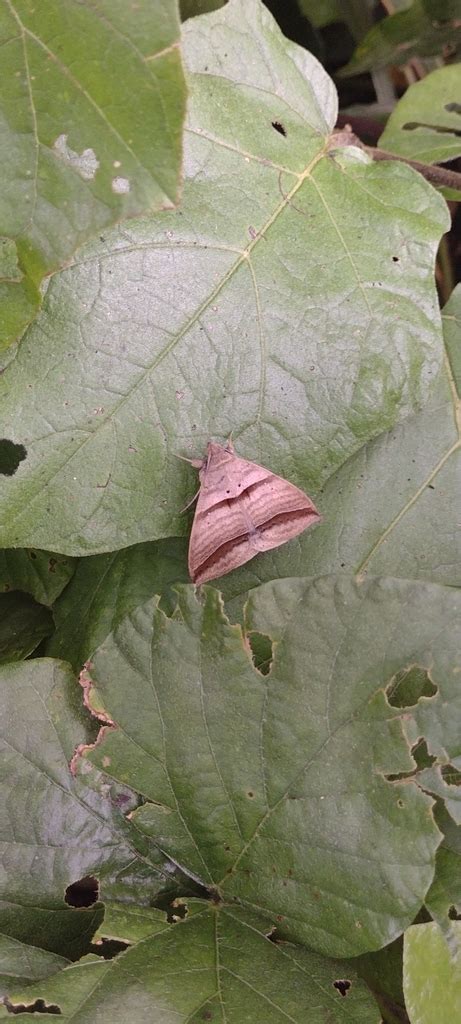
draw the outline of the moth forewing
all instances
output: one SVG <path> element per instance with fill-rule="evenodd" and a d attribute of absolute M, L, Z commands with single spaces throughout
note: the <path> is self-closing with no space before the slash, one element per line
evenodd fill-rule
<path fill-rule="evenodd" d="M 217 578 L 244 564 L 259 552 L 276 547 L 295 537 L 321 518 L 309 497 L 294 485 L 261 466 L 236 456 L 230 443 L 225 447 L 210 441 L 206 457 L 199 470 L 200 488 L 189 545 L 189 571 L 193 582 L 200 583 Z"/>

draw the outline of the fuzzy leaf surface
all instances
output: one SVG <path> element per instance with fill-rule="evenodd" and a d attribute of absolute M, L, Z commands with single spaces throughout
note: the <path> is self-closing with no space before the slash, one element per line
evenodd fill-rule
<path fill-rule="evenodd" d="M 52 279 L 40 314 L 2 375 L 3 412 L 11 441 L 26 448 L 26 456 L 2 487 L 0 543 L 5 547 L 33 545 L 75 555 L 106 552 L 140 542 L 184 534 L 188 528 L 180 511 L 196 491 L 196 476 L 175 455 L 202 456 L 207 441 L 233 435 L 238 453 L 267 467 L 313 494 L 368 441 L 422 407 L 442 363 L 441 327 L 433 276 L 435 249 L 447 223 L 446 205 L 430 186 L 407 167 L 374 165 L 352 148 L 331 154 L 327 146 L 338 108 L 334 85 L 315 58 L 284 38 L 260 0 L 232 0 L 222 9 L 186 23 L 182 30 L 190 93 L 185 163 L 186 178 L 181 209 L 127 224 L 80 250 L 75 262 Z"/>

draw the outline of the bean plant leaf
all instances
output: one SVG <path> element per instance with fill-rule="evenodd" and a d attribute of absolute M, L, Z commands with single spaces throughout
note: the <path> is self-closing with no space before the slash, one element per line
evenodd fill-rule
<path fill-rule="evenodd" d="M 69 765 L 78 745 L 91 737 L 82 711 L 81 690 L 66 666 L 49 658 L 0 667 L 1 737 L 0 851 L 2 867 L 0 895 L 0 933 L 69 957 L 81 955 L 102 918 L 102 904 L 76 910 L 64 899 L 66 888 L 92 872 L 98 872 L 108 887 L 139 854 L 141 863 L 150 863 L 150 893 L 165 887 L 164 859 L 156 850 L 149 854 L 144 837 L 137 836 L 120 810 L 131 807 L 122 793 L 113 793 L 97 779 L 92 786 L 71 774 Z"/>
<path fill-rule="evenodd" d="M 353 148 L 333 154 L 327 149 L 337 110 L 334 85 L 312 55 L 285 40 L 260 0 L 232 0 L 221 10 L 187 22 L 183 29 L 190 95 L 183 202 L 179 211 L 133 222 L 82 249 L 73 265 L 54 277 L 45 296 L 44 307 L 3 374 L 3 412 L 11 440 L 28 453 L 2 487 L 0 540 L 4 547 L 33 545 L 73 554 L 97 553 L 187 532 L 181 510 L 196 490 L 196 474 L 175 457 L 201 455 L 210 436 L 221 440 L 233 432 L 237 450 L 314 494 L 362 445 L 422 406 L 442 360 L 440 322 L 433 277 L 434 250 L 447 222 L 446 204 L 421 177 L 405 166 L 375 166 Z"/>
<path fill-rule="evenodd" d="M 39 301 L 38 285 L 42 277 L 64 264 L 84 241 L 124 217 L 174 204 L 178 198 L 185 91 L 179 48 L 179 18 L 174 0 L 140 0 L 135 10 L 122 2 L 54 0 L 32 6 L 27 0 L 5 0 L 0 18 L 4 85 L 0 102 L 4 128 L 2 150 L 3 203 L 0 207 L 0 230 L 9 262 L 2 275 L 5 322 L 0 344 L 4 345 L 30 320 Z"/>
<path fill-rule="evenodd" d="M 452 0 L 448 5 L 446 0 L 439 0 L 437 14 L 434 10 L 434 4 L 429 4 L 427 0 L 415 0 L 407 10 L 398 11 L 374 25 L 358 45 L 350 61 L 338 74 L 344 77 L 357 74 L 389 65 L 403 65 L 415 57 L 423 58 L 443 53 L 449 47 L 452 54 L 456 53 L 461 44 L 461 28 L 459 21 L 461 6 L 459 0 Z"/>
<path fill-rule="evenodd" d="M 70 662 L 76 671 L 80 670 L 85 662 L 126 614 L 155 594 L 163 595 L 163 606 L 171 607 L 173 598 L 168 596 L 170 584 L 188 581 L 187 558 L 187 544 L 184 538 L 172 538 L 165 541 L 141 544 L 116 552 L 81 559 L 72 582 L 54 606 L 53 611 L 56 629 L 47 646 L 47 654 Z M 75 629 L 76 608 L 78 609 L 79 627 Z"/>
<path fill-rule="evenodd" d="M 29 983 L 48 977 L 68 965 L 68 960 L 61 956 L 18 941 L 8 936 L 0 935 L 0 999 L 14 985 Z"/>
<path fill-rule="evenodd" d="M 408 417 L 405 421 L 366 445 L 330 478 L 315 500 L 324 520 L 312 533 L 307 532 L 289 545 L 266 554 L 216 583 L 223 592 L 232 614 L 236 614 L 248 590 L 275 577 L 338 572 L 397 576 L 461 587 L 461 546 L 457 512 L 459 502 L 461 409 L 461 285 L 452 294 L 443 311 L 445 350 L 444 366 L 424 409 Z"/>
<path fill-rule="evenodd" d="M 441 837 L 430 814 L 431 800 L 415 785 L 387 781 L 387 775 L 411 771 L 414 764 L 402 731 L 401 716 L 411 719 L 411 710 L 390 706 L 383 693 L 400 669 L 415 662 L 427 670 L 438 689 L 433 708 L 451 700 L 447 663 L 454 646 L 459 597 L 453 589 L 399 580 L 356 583 L 345 577 L 316 580 L 282 580 L 258 589 L 250 597 L 247 628 L 269 635 L 276 647 L 271 672 L 263 676 L 253 667 L 238 627 L 228 625 L 216 591 L 206 587 L 198 598 L 192 588 L 180 588 L 179 608 L 170 619 L 150 601 L 127 617 L 92 657 L 90 703 L 116 723 L 86 756 L 115 779 L 138 790 L 147 802 L 132 814 L 134 824 L 155 838 L 163 852 L 221 894 L 270 916 L 285 937 L 300 941 L 328 955 L 354 955 L 386 944 L 412 920 L 432 880 L 435 853 Z"/>
<path fill-rule="evenodd" d="M 290 944 L 270 942 L 257 915 L 240 912 L 239 908 L 217 910 L 198 903 L 183 921 L 165 929 L 153 919 L 151 933 L 115 959 L 100 962 L 90 961 L 62 971 L 59 976 L 25 991 L 10 993 L 9 1008 L 38 999 L 61 1014 L 61 1020 L 90 1024 L 96 1019 L 103 1024 L 113 1024 L 128 1018 L 135 1024 L 143 1024 L 147 1021 L 174 1020 L 185 1024 L 211 1021 L 217 1024 L 240 1024 L 244 1020 L 250 1024 L 284 1024 L 287 1020 L 300 1024 L 308 1020 L 315 1024 L 378 1024 L 379 1012 L 371 994 L 357 977 L 351 963 L 330 961 Z M 6 1017 L 6 1010 L 0 1010 L 0 1018 Z"/>
<path fill-rule="evenodd" d="M 446 806 L 440 799 L 437 803 L 435 813 L 438 826 L 443 833 L 443 840 L 437 852 L 435 873 L 433 882 L 425 898 L 425 904 L 431 915 L 444 932 L 451 946 L 453 946 L 453 921 L 461 919 L 461 825 L 455 824 L 448 811 Z"/>
<path fill-rule="evenodd" d="M 20 590 L 30 594 L 40 603 L 44 605 L 50 605 L 54 602 L 70 580 L 75 569 L 75 563 L 73 559 L 49 552 L 32 549 L 11 550 L 0 551 L 0 592 Z"/>
<path fill-rule="evenodd" d="M 405 934 L 404 943 L 404 981 L 405 1003 L 411 1024 L 438 1024 L 442 1021 L 455 1021 L 461 1017 L 461 966 L 458 958 L 452 956 L 441 932 L 435 923 L 413 925 Z M 454 922 L 454 928 L 458 935 L 458 941 L 461 949 L 461 922 Z"/>
<path fill-rule="evenodd" d="M 439 163 L 455 159 L 461 155 L 461 104 L 459 100 L 461 92 L 461 68 L 458 63 L 437 69 L 408 88 L 391 113 L 378 143 L 381 148 L 408 158 L 430 163 Z"/>
<path fill-rule="evenodd" d="M 0 663 L 23 660 L 35 650 L 43 639 L 51 635 L 54 628 L 53 619 L 50 611 L 27 594 L 16 592 L 0 594 Z"/>

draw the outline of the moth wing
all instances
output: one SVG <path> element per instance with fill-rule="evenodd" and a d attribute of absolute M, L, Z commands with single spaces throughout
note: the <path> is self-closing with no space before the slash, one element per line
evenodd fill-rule
<path fill-rule="evenodd" d="M 228 569 L 218 572 L 215 565 L 206 579 L 215 578 L 243 563 L 237 554 L 237 549 L 252 532 L 252 524 L 248 512 L 248 502 L 242 493 L 235 498 L 229 497 L 224 489 L 224 495 L 220 497 L 216 491 L 207 489 L 202 485 L 196 507 L 189 544 L 189 572 L 194 582 L 204 582 L 200 575 L 200 569 L 216 556 L 219 551 L 225 547 L 229 557 L 234 550 Z M 258 548 L 251 548 L 251 552 L 246 555 L 244 562 L 257 553 Z M 221 551 L 221 562 L 225 551 Z M 267 477 L 271 475 L 264 471 Z"/>
<path fill-rule="evenodd" d="M 233 456 L 233 466 L 211 464 L 212 475 L 206 474 L 197 504 L 189 547 L 189 570 L 192 578 L 197 584 L 216 578 L 247 562 L 259 552 L 272 549 L 295 537 L 321 519 L 314 505 L 306 494 L 288 481 L 257 465 Z"/>

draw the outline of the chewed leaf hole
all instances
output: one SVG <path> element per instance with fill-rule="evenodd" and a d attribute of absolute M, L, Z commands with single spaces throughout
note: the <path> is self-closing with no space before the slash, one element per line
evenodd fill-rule
<path fill-rule="evenodd" d="M 404 708 L 416 705 L 421 698 L 429 698 L 435 696 L 438 692 L 437 687 L 433 684 L 428 675 L 426 670 L 416 664 L 400 671 L 393 677 L 388 686 L 386 692 L 387 699 L 389 704 L 394 707 Z"/>
<path fill-rule="evenodd" d="M 41 998 L 30 1004 L 13 1004 L 6 1000 L 5 1004 L 8 1011 L 13 1014 L 32 1013 L 44 1013 L 52 1015 L 62 1015 L 62 1012 L 60 1008 L 57 1004 L 48 1004 Z"/>
<path fill-rule="evenodd" d="M 333 986 L 335 987 L 342 997 L 346 997 L 348 992 L 351 987 L 351 982 L 347 979 L 339 979 L 333 982 Z"/>
<path fill-rule="evenodd" d="M 461 104 L 456 102 L 450 102 L 446 104 L 445 105 L 445 110 L 448 112 L 453 112 L 461 115 Z"/>
<path fill-rule="evenodd" d="M 79 908 L 91 906 L 98 900 L 99 892 L 98 880 L 93 876 L 86 876 L 68 886 L 65 893 L 65 900 L 68 905 Z"/>
<path fill-rule="evenodd" d="M 276 131 L 284 137 L 288 136 L 287 135 L 287 131 L 283 124 L 280 122 L 276 120 L 275 120 L 271 122 L 272 126 L 274 129 Z"/>
<path fill-rule="evenodd" d="M 8 476 L 13 476 L 17 470 L 21 461 L 25 459 L 27 455 L 27 449 L 21 444 L 17 444 L 6 438 L 0 439 L 0 474 Z"/>
<path fill-rule="evenodd" d="M 461 772 L 452 765 L 448 764 L 443 766 L 441 770 L 442 777 L 445 783 L 450 786 L 459 787 L 461 786 Z"/>
<path fill-rule="evenodd" d="M 91 952 L 95 955 L 100 956 L 103 960 L 108 960 L 112 959 L 129 947 L 129 943 L 120 940 L 110 939 L 104 937 L 91 944 Z"/>
<path fill-rule="evenodd" d="M 448 918 L 451 920 L 461 920 L 461 913 L 458 912 L 456 907 L 453 905 L 449 907 L 448 914 Z"/>
<path fill-rule="evenodd" d="M 452 127 L 448 127 L 435 124 L 429 124 L 421 122 L 409 122 L 402 125 L 402 129 L 412 131 L 418 128 L 422 128 L 431 130 L 439 134 L 448 134 L 457 136 L 461 136 L 461 131 L 458 130 Z"/>
<path fill-rule="evenodd" d="M 250 646 L 253 662 L 256 669 L 263 675 L 268 675 L 272 666 L 273 654 L 273 643 L 270 637 L 264 634 L 254 632 L 248 633 L 248 642 Z"/>

